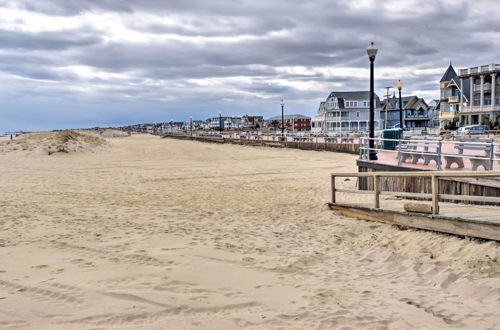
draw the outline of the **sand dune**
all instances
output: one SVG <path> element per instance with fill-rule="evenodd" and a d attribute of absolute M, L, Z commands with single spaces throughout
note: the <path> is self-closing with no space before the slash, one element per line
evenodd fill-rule
<path fill-rule="evenodd" d="M 473 241 L 435 233 L 400 229 L 386 225 L 350 219 L 332 213 L 325 205 L 329 197 L 329 173 L 333 171 L 355 171 L 355 156 L 333 153 L 209 144 L 165 139 L 143 135 L 107 140 L 109 151 L 70 153 L 48 158 L 46 154 L 11 152 L 0 155 L 0 327 L 27 329 L 103 329 L 107 328 L 196 329 L 275 328 L 298 329 L 453 329 L 461 328 L 492 329 L 500 325 L 500 247 L 498 243 Z M 343 181 L 344 186 L 353 186 L 355 181 Z"/>
<path fill-rule="evenodd" d="M 0 141 L 0 154 L 15 152 L 25 154 L 30 153 L 47 154 L 49 155 L 60 152 L 66 153 L 73 152 L 88 152 L 100 150 L 107 145 L 106 139 L 100 137 L 97 132 L 67 130 L 66 131 L 50 132 L 30 133 L 22 134 L 12 140 L 8 140 Z"/>

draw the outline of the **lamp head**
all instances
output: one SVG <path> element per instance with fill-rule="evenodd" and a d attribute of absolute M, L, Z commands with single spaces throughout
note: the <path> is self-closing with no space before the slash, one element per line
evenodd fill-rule
<path fill-rule="evenodd" d="M 284 106 L 284 100 L 282 97 L 281 100 L 280 105 L 283 106 Z"/>
<path fill-rule="evenodd" d="M 401 90 L 404 85 L 399 79 L 398 82 L 396 85 L 396 87 L 399 89 L 397 90 Z"/>
<path fill-rule="evenodd" d="M 373 42 L 372 41 L 370 45 L 367 49 L 367 53 L 370 60 L 375 60 L 376 55 L 378 51 L 379 50 L 375 47 Z"/>

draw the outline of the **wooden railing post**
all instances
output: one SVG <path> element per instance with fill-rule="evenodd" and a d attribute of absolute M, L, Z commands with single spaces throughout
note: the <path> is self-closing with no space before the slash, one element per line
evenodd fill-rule
<path fill-rule="evenodd" d="M 432 199 L 432 214 L 436 216 L 439 212 L 439 189 L 438 180 L 439 180 L 438 176 L 434 175 L 432 175 L 431 179 Z"/>
<path fill-rule="evenodd" d="M 333 174 L 331 177 L 331 182 L 332 198 L 332 203 L 336 203 L 336 192 L 335 181 L 335 177 Z"/>
<path fill-rule="evenodd" d="M 379 180 L 379 176 L 377 175 L 373 175 L 374 193 L 374 208 L 380 208 L 380 195 Z"/>

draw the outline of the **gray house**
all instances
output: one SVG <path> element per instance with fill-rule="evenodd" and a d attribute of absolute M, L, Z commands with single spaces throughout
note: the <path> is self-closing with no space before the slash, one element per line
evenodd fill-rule
<path fill-rule="evenodd" d="M 369 128 L 369 123 L 370 91 L 353 91 L 335 92 L 329 94 L 325 101 L 321 102 L 317 113 L 318 115 L 311 120 L 311 132 L 317 132 L 357 131 L 367 131 Z M 379 97 L 375 94 L 375 130 L 382 129 L 380 112 L 381 108 Z"/>
<path fill-rule="evenodd" d="M 434 113 L 430 109 L 425 100 L 416 96 L 406 96 L 401 99 L 402 106 L 403 124 L 406 128 L 422 128 L 433 127 Z M 393 97 L 383 101 L 382 104 L 382 110 L 381 114 L 384 124 L 384 128 L 400 127 L 400 113 L 399 98 L 393 96 Z"/>

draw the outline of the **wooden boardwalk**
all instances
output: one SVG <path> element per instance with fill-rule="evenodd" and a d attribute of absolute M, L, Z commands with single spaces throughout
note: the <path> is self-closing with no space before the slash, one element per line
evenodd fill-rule
<path fill-rule="evenodd" d="M 446 233 L 495 240 L 500 241 L 500 206 L 494 206 L 463 204 L 451 203 L 444 200 L 493 202 L 498 203 L 500 197 L 475 196 L 448 194 L 439 194 L 439 181 L 453 177 L 486 178 L 496 178 L 500 176 L 500 172 L 496 171 L 488 172 L 473 172 L 449 173 L 437 172 L 388 172 L 356 173 L 332 173 L 332 201 L 328 206 L 333 210 L 337 211 L 346 216 L 391 224 Z M 386 177 L 430 177 L 432 181 L 432 193 L 398 192 L 382 190 L 381 180 Z M 373 180 L 373 190 L 358 190 L 352 189 L 352 181 L 344 181 L 336 183 L 336 178 L 349 178 L 347 177 L 368 178 Z M 414 206 L 405 208 L 410 201 Z M 403 199 L 404 198 L 420 199 L 419 201 Z M 409 212 L 409 209 L 420 212 Z M 419 207 L 415 208 L 416 203 Z"/>

